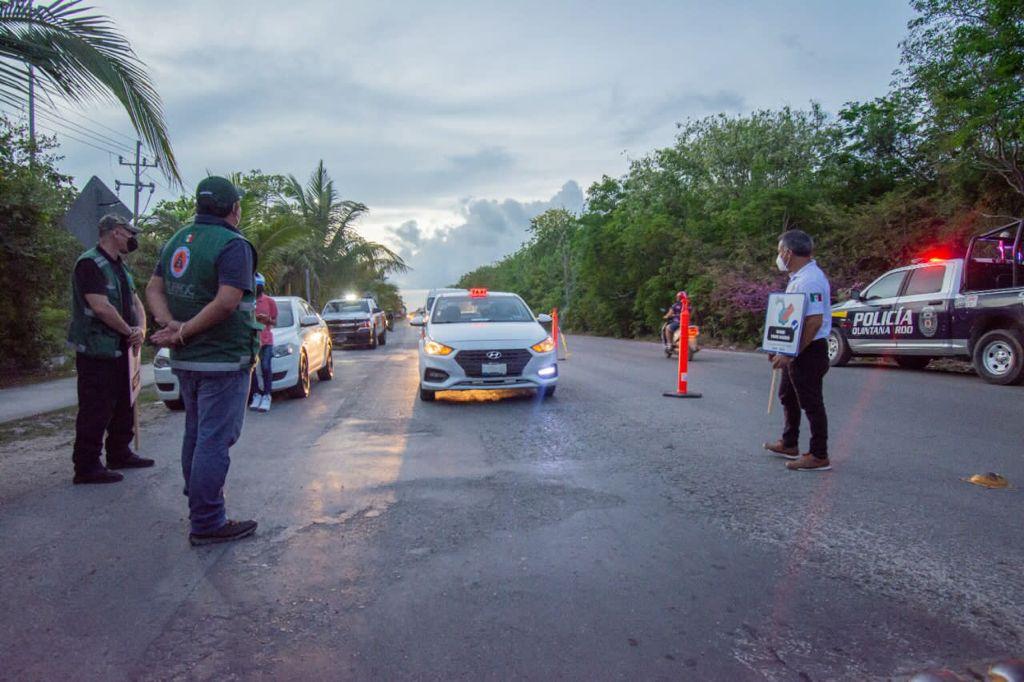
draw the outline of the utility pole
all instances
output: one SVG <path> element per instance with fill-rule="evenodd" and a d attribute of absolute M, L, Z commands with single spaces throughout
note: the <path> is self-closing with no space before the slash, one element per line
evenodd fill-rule
<path fill-rule="evenodd" d="M 35 142 L 35 123 L 34 100 L 34 67 L 30 64 L 28 68 L 28 119 L 29 123 L 30 161 L 30 165 L 34 165 L 36 155 Z M 29 0 L 28 7 L 31 16 L 33 9 L 33 0 Z"/>
<path fill-rule="evenodd" d="M 149 183 L 140 183 L 140 175 L 141 171 L 146 168 L 153 168 L 158 165 L 156 161 L 150 163 L 145 157 L 141 157 L 142 142 L 137 140 L 136 145 L 135 159 L 134 163 L 126 162 L 122 156 L 119 156 L 119 165 L 134 168 L 134 182 L 128 183 L 115 180 L 115 188 L 118 192 L 121 187 L 132 187 L 134 196 L 133 211 L 133 222 L 137 227 L 139 216 L 139 197 L 143 188 L 149 188 L 151 195 L 155 190 L 155 184 L 151 182 Z"/>

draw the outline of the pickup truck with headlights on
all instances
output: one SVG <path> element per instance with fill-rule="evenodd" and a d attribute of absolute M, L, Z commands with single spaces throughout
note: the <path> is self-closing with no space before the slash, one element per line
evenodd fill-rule
<path fill-rule="evenodd" d="M 328 301 L 324 308 L 322 316 L 328 326 L 334 344 L 340 346 L 362 345 L 373 349 L 386 344 L 387 326 L 385 315 L 374 299 L 369 297 L 357 298 L 350 297 Z"/>

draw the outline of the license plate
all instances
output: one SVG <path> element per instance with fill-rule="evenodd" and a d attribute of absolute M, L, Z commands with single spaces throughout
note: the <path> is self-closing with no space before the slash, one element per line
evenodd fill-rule
<path fill-rule="evenodd" d="M 507 364 L 503 363 L 483 363 L 481 366 L 481 371 L 483 375 L 507 375 Z"/>

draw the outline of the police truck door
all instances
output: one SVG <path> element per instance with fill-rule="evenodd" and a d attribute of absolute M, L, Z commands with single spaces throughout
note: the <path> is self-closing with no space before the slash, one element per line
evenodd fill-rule
<path fill-rule="evenodd" d="M 857 354 L 878 355 L 892 353 L 896 351 L 895 316 L 896 304 L 907 270 L 901 269 L 887 273 L 874 282 L 860 294 L 859 304 L 849 309 L 850 328 L 848 334 L 849 347 Z"/>
<path fill-rule="evenodd" d="M 928 356 L 934 353 L 942 356 L 951 348 L 950 331 L 953 297 L 948 292 L 953 292 L 956 269 L 949 263 L 922 264 L 911 270 L 903 293 L 898 301 L 897 309 L 909 312 L 909 324 L 899 325 L 896 343 L 900 354 Z M 908 313 L 903 312 L 901 317 L 906 318 Z"/>

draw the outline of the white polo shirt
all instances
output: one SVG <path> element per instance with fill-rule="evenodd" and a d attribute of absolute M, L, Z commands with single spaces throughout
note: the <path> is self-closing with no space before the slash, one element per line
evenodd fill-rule
<path fill-rule="evenodd" d="M 821 269 L 817 266 L 816 261 L 811 260 L 799 270 L 789 275 L 789 281 L 786 293 L 807 293 L 807 305 L 805 316 L 822 315 L 822 323 L 813 340 L 824 339 L 829 336 L 831 329 L 831 302 L 829 281 Z"/>

